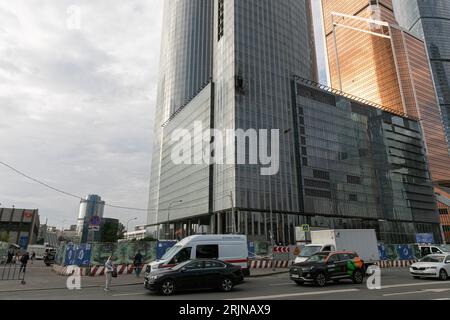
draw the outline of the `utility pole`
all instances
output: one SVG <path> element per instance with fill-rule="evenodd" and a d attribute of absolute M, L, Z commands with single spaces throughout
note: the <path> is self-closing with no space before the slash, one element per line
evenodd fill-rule
<path fill-rule="evenodd" d="M 235 218 L 235 213 L 234 202 L 233 193 L 231 190 L 230 195 L 231 205 L 232 211 L 231 215 L 232 219 L 232 230 L 233 234 L 236 234 Z"/>

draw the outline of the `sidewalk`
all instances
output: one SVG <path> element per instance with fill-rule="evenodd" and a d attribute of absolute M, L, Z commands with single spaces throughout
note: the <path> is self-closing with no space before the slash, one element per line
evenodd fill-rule
<path fill-rule="evenodd" d="M 62 289 L 67 289 L 67 283 L 68 277 L 58 275 L 53 271 L 51 267 L 46 267 L 41 261 L 37 261 L 32 265 L 30 264 L 27 268 L 27 272 L 25 277 L 26 285 L 21 285 L 19 280 L 0 280 L 0 292 L 26 291 L 33 290 Z M 112 282 L 112 287 L 116 286 L 137 285 L 143 285 L 144 282 L 143 273 L 139 279 L 134 275 L 121 275 L 117 278 L 114 278 Z M 81 288 L 93 287 L 97 287 L 101 288 L 105 286 L 105 276 L 93 277 L 82 276 L 81 279 Z"/>

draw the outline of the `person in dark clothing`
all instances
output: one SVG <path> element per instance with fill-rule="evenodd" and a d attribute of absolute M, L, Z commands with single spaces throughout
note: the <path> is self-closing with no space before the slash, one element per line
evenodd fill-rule
<path fill-rule="evenodd" d="M 19 273 L 24 272 L 25 274 L 26 270 L 27 264 L 30 258 L 30 256 L 28 252 L 26 253 L 22 256 L 20 260 L 21 264 L 21 266 L 19 270 Z"/>
<path fill-rule="evenodd" d="M 134 256 L 133 261 L 134 268 L 136 276 L 136 277 L 140 277 L 140 274 L 142 270 L 142 265 L 143 257 L 140 251 L 138 251 L 138 253 Z"/>
<path fill-rule="evenodd" d="M 7 259 L 6 264 L 11 264 L 13 261 L 14 255 L 14 251 L 11 249 L 10 249 L 7 254 Z"/>

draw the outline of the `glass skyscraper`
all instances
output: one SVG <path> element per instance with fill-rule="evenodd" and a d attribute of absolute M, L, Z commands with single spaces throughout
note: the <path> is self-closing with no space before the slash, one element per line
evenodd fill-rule
<path fill-rule="evenodd" d="M 424 40 L 426 44 L 441 108 L 442 115 L 444 120 L 447 138 L 450 144 L 450 35 L 450 2 L 447 0 L 393 0 L 395 14 L 400 25 L 405 28 L 418 37 Z"/>
<path fill-rule="evenodd" d="M 323 90 L 298 79 L 316 80 L 317 74 L 310 5 L 309 0 L 165 0 L 161 64 L 155 125 L 149 208 L 149 225 L 164 225 L 156 230 L 158 237 L 171 238 L 198 233 L 234 233 L 247 234 L 250 240 L 295 243 L 295 227 L 305 224 L 318 227 L 339 228 L 375 228 L 381 241 L 390 243 L 413 240 L 416 232 L 430 232 L 439 237 L 439 221 L 423 143 L 422 131 L 416 120 L 401 111 L 381 111 L 383 107 L 356 98 L 352 100 L 342 92 Z M 198 137 L 198 127 L 224 132 L 230 130 L 279 130 L 279 172 L 273 175 L 261 175 L 262 163 L 254 164 L 188 163 L 191 158 L 228 158 L 236 160 L 236 141 L 226 140 L 223 149 L 208 150 L 207 146 L 218 146 L 218 137 Z M 174 161 L 173 152 L 180 140 L 182 145 L 176 153 L 183 161 Z M 254 156 L 248 148 L 245 153 L 246 161 Z"/>
<path fill-rule="evenodd" d="M 331 86 L 395 110 L 421 119 L 432 178 L 435 183 L 441 185 L 450 185 L 450 157 L 444 127 L 444 121 L 440 111 L 439 104 L 436 94 L 426 48 L 422 40 L 399 26 L 394 15 L 392 0 L 322 0 Z M 406 0 L 401 3 L 415 2 Z"/>

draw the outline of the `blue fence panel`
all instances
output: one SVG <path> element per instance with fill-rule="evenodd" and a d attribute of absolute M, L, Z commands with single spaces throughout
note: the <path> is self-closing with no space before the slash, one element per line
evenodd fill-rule
<path fill-rule="evenodd" d="M 413 260 L 414 258 L 414 251 L 412 247 L 413 246 L 405 245 L 398 245 L 397 248 L 397 250 L 400 260 Z"/>

